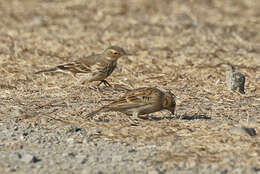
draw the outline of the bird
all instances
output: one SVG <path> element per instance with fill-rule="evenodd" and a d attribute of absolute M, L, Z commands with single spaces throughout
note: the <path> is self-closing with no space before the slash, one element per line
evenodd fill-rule
<path fill-rule="evenodd" d="M 233 91 L 237 91 L 242 94 L 245 94 L 244 88 L 245 84 L 245 77 L 242 73 L 238 72 L 236 72 L 234 66 L 232 64 L 228 63 L 226 63 L 227 67 L 226 76 L 226 84 L 228 89 Z"/>
<path fill-rule="evenodd" d="M 113 45 L 115 46 L 110 46 L 106 49 L 100 54 L 96 54 L 85 57 L 79 58 L 78 60 L 65 64 L 59 65 L 53 68 L 42 70 L 34 73 L 37 74 L 49 72 L 68 72 L 72 73 L 74 77 L 79 73 L 84 74 L 85 80 L 83 80 L 89 82 L 96 81 L 100 81 L 100 82 L 97 86 L 101 85 L 103 82 L 105 86 L 112 86 L 105 80 L 108 76 L 112 75 L 111 74 L 117 66 L 117 60 L 121 57 L 127 55 L 127 54 L 123 48 Z"/>
<path fill-rule="evenodd" d="M 139 88 L 126 92 L 126 94 L 122 97 L 115 101 L 109 104 L 104 106 L 97 110 L 87 115 L 87 117 L 92 117 L 97 114 L 99 113 L 113 111 L 117 111 L 125 114 L 129 116 L 133 116 L 131 117 L 136 120 L 138 119 L 140 115 L 149 114 L 155 112 L 160 111 L 164 109 L 169 110 L 174 116 L 175 109 L 176 107 L 175 96 L 170 90 L 166 92 L 162 92 L 162 91 L 156 88 L 148 87 L 142 87 L 144 88 Z"/>

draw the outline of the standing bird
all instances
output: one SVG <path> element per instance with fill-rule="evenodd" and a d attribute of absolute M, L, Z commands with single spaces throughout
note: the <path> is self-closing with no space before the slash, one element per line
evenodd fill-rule
<path fill-rule="evenodd" d="M 34 74 L 37 74 L 47 72 L 71 72 L 75 77 L 77 73 L 81 73 L 87 76 L 85 80 L 89 82 L 96 81 L 100 81 L 99 85 L 98 86 L 103 83 L 104 83 L 105 86 L 111 86 L 105 79 L 113 72 L 117 65 L 117 59 L 123 56 L 127 54 L 126 53 L 123 48 L 116 46 L 110 46 L 101 54 L 92 55 L 85 57 L 83 57 L 73 62 L 61 65 L 59 65 L 53 68 L 40 71 L 39 71 Z"/>
<path fill-rule="evenodd" d="M 242 94 L 245 94 L 244 88 L 245 84 L 245 76 L 243 74 L 239 72 L 235 72 L 235 69 L 233 65 L 228 63 L 226 63 L 228 70 L 226 72 L 226 84 L 228 89 L 233 91 L 237 91 Z"/>
<path fill-rule="evenodd" d="M 159 111 L 165 109 L 169 110 L 174 116 L 174 114 L 176 105 L 175 98 L 174 93 L 173 95 L 170 91 L 166 92 L 163 92 L 156 88 L 152 88 L 146 87 L 145 88 L 141 88 L 135 89 L 126 93 L 123 97 L 87 115 L 87 117 L 91 117 L 98 113 L 112 111 L 118 111 L 123 113 L 129 116 L 131 116 L 131 115 L 136 119 L 141 115 L 147 114 Z"/>

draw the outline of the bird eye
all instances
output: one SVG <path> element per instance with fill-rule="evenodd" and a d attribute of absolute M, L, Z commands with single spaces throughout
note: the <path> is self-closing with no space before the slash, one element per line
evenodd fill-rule
<path fill-rule="evenodd" d="M 114 52 L 115 55 L 119 54 L 117 53 L 119 52 Z"/>

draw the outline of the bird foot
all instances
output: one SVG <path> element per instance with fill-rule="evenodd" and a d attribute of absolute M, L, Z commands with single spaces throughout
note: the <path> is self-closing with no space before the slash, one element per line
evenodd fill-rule
<path fill-rule="evenodd" d="M 140 123 L 136 120 L 134 120 L 130 119 L 129 122 L 130 120 L 130 126 L 138 126 L 139 124 Z"/>
<path fill-rule="evenodd" d="M 139 124 L 139 120 L 141 120 L 137 117 L 138 118 L 128 118 L 129 121 L 131 126 L 138 126 Z"/>

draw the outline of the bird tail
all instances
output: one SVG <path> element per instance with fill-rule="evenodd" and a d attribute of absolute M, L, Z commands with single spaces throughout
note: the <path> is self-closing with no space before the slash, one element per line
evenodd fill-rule
<path fill-rule="evenodd" d="M 48 72 L 56 72 L 60 70 L 59 68 L 55 67 L 56 68 L 52 68 L 44 70 L 42 70 L 34 73 L 37 74 Z"/>

